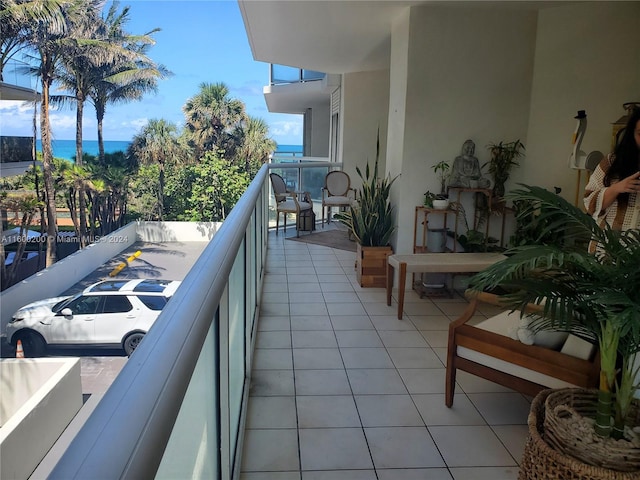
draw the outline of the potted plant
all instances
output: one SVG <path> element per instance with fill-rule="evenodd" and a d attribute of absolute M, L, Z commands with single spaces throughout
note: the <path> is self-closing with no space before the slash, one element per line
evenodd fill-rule
<path fill-rule="evenodd" d="M 498 200 L 505 196 L 505 184 L 509 177 L 512 167 L 519 166 L 518 161 L 524 154 L 525 146 L 518 140 L 511 142 L 504 142 L 492 143 L 488 145 L 491 156 L 490 160 L 482 167 L 488 165 L 488 169 L 494 180 L 493 193 L 493 197 Z"/>
<path fill-rule="evenodd" d="M 508 291 L 505 300 L 515 309 L 523 310 L 528 303 L 541 304 L 541 311 L 532 324 L 534 331 L 545 329 L 567 331 L 598 345 L 600 358 L 600 383 L 597 393 L 583 395 L 581 402 L 586 403 L 595 414 L 592 436 L 581 431 L 572 442 L 581 445 L 580 451 L 590 451 L 590 445 L 584 443 L 593 440 L 597 448 L 604 449 L 602 454 L 606 459 L 608 448 L 624 449 L 628 445 L 630 454 L 623 455 L 629 459 L 640 456 L 640 448 L 633 446 L 627 434 L 629 427 L 636 427 L 637 417 L 631 416 L 634 395 L 638 380 L 638 369 L 634 365 L 635 355 L 640 349 L 640 237 L 640 230 L 613 231 L 608 225 L 601 229 L 592 217 L 557 195 L 539 187 L 522 185 L 521 189 L 510 192 L 509 197 L 520 204 L 524 215 L 537 214 L 540 239 L 562 228 L 566 233 L 561 245 L 539 242 L 518 246 L 507 251 L 508 258 L 475 275 L 470 282 L 471 289 L 482 290 L 502 287 Z M 539 430 L 544 422 L 530 418 L 530 438 L 543 438 Z M 633 467 L 621 460 L 617 466 L 621 471 L 640 467 L 640 462 Z M 608 470 L 592 458 L 581 458 L 584 462 Z M 583 478 L 629 478 L 615 472 L 614 476 L 589 476 Z M 574 419 L 560 424 L 562 429 L 579 423 Z M 596 247 L 595 253 L 588 252 L 585 241 Z M 566 473 L 555 478 L 567 478 Z M 533 401 L 538 409 L 541 402 Z M 552 414 L 546 410 L 547 419 Z"/>
<path fill-rule="evenodd" d="M 448 162 L 443 160 L 432 166 L 433 171 L 439 178 L 441 186 L 440 194 L 443 198 L 447 197 L 446 185 L 449 174 L 450 166 Z"/>
<path fill-rule="evenodd" d="M 433 208 L 434 206 L 433 202 L 438 198 L 438 194 L 436 194 L 430 191 L 428 191 L 424 193 L 424 200 L 423 205 L 428 208 Z"/>
<path fill-rule="evenodd" d="M 335 215 L 336 219 L 348 227 L 357 242 L 357 256 L 356 265 L 358 281 L 362 287 L 385 287 L 386 281 L 387 256 L 393 253 L 389 241 L 395 229 L 393 214 L 393 209 L 390 202 L 390 193 L 391 187 L 397 177 L 379 178 L 378 162 L 379 158 L 379 132 L 376 144 L 376 159 L 372 170 L 367 162 L 364 175 L 358 166 L 356 172 L 362 181 L 362 185 L 357 193 L 357 201 L 345 211 Z"/>

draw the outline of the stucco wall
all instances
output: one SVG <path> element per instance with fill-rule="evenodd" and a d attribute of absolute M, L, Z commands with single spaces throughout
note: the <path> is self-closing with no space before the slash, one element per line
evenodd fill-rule
<path fill-rule="evenodd" d="M 310 132 L 310 148 L 308 154 L 309 156 L 318 157 L 329 157 L 330 116 L 329 103 L 321 105 L 315 105 L 312 107 Z"/>
<path fill-rule="evenodd" d="M 587 2 L 582 4 L 542 9 L 539 14 L 538 28 L 527 147 L 527 157 L 513 175 L 514 180 L 535 184 L 550 189 L 554 186 L 562 187 L 562 196 L 573 202 L 576 196 L 577 172 L 568 167 L 572 135 L 577 122 L 574 118 L 578 110 L 587 110 L 588 127 L 581 148 L 587 153 L 596 149 L 606 153 L 610 150 L 612 131 L 611 124 L 624 114 L 622 103 L 640 100 L 640 2 Z M 581 204 L 582 189 L 586 175 L 582 174 L 582 185 L 577 193 Z"/>
<path fill-rule="evenodd" d="M 387 110 L 389 90 L 389 70 L 378 71 L 347 74 L 343 75 L 342 92 L 343 97 L 342 110 L 342 160 L 344 164 L 344 169 L 351 177 L 354 187 L 358 188 L 361 182 L 356 172 L 356 165 L 363 170 L 368 160 L 372 167 L 376 154 L 376 133 L 380 127 L 380 170 L 384 174 L 387 130 Z"/>
<path fill-rule="evenodd" d="M 439 183 L 431 167 L 441 160 L 454 161 L 466 139 L 472 139 L 476 145 L 476 155 L 482 164 L 489 159 L 486 145 L 493 141 L 521 139 L 526 145 L 537 18 L 536 13 L 524 10 L 504 10 L 497 16 L 494 10 L 473 6 L 466 7 L 423 6 L 412 8 L 408 28 L 408 68 L 406 78 L 406 108 L 402 154 L 402 176 L 396 189 L 398 216 L 398 235 L 395 252 L 407 253 L 412 251 L 412 237 L 415 206 L 422 204 L 425 190 L 439 191 Z M 394 62 L 393 55 L 403 56 L 403 51 L 392 49 L 391 65 L 402 67 L 402 60 Z M 394 30 L 394 35 L 400 39 L 406 33 Z M 390 118 L 400 106 L 390 106 Z M 396 74 L 392 71 L 391 78 L 396 78 Z"/>

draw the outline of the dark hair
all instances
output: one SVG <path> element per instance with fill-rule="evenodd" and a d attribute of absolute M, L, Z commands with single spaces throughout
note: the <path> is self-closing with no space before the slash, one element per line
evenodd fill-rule
<path fill-rule="evenodd" d="M 630 112 L 628 121 L 622 132 L 621 140 L 617 144 L 614 149 L 614 159 L 612 165 L 605 178 L 605 185 L 610 185 L 611 180 L 615 178 L 619 179 L 623 179 L 638 171 L 639 167 L 638 163 L 639 161 L 640 150 L 637 145 L 634 136 L 635 129 L 637 124 L 640 119 L 640 108 L 634 107 Z"/>

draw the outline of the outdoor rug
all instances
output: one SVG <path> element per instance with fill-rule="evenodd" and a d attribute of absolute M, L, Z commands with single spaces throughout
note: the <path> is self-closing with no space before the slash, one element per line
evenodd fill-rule
<path fill-rule="evenodd" d="M 340 230 L 334 229 L 330 230 L 310 233 L 301 232 L 299 237 L 290 237 L 286 239 L 289 240 L 325 246 L 338 249 L 356 252 L 356 242 L 348 238 L 348 232 L 345 230 Z"/>

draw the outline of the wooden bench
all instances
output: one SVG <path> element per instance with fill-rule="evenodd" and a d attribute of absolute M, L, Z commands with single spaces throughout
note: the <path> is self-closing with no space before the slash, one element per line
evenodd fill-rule
<path fill-rule="evenodd" d="M 531 345 L 515 340 L 509 335 L 509 328 L 519 324 L 520 311 L 512 312 L 501 303 L 500 297 L 493 294 L 473 292 L 470 296 L 470 304 L 463 314 L 449 326 L 446 373 L 445 400 L 446 406 L 451 407 L 454 397 L 457 370 L 461 370 L 486 379 L 530 396 L 535 396 L 541 389 L 573 387 L 596 388 L 599 380 L 600 360 L 594 345 L 567 333 L 562 336 L 562 332 L 540 332 L 536 334 Z M 469 322 L 474 316 L 479 303 L 485 303 L 504 308 L 503 312 L 478 323 Z M 530 313 L 541 310 L 540 305 L 530 305 L 526 311 Z"/>
<path fill-rule="evenodd" d="M 394 269 L 399 269 L 398 304 L 398 319 L 402 319 L 407 273 L 476 273 L 506 258 L 503 254 L 489 252 L 483 253 L 430 253 L 389 255 L 386 276 L 386 283 L 387 305 L 391 305 L 391 300 L 394 276 Z"/>

